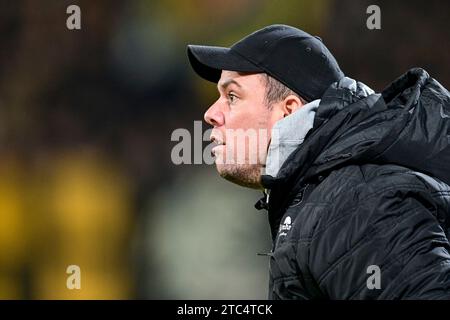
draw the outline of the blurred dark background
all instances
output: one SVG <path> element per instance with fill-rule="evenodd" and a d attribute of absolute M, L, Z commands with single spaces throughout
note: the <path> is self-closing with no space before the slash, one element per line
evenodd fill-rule
<path fill-rule="evenodd" d="M 212 165 L 174 165 L 171 160 L 171 132 L 180 127 L 193 132 L 193 120 L 202 120 L 204 111 L 216 96 L 215 85 L 200 80 L 191 70 L 186 57 L 186 45 L 190 43 L 228 46 L 254 30 L 273 23 L 289 24 L 320 36 L 336 57 L 346 75 L 361 81 L 379 91 L 411 67 L 423 67 L 445 87 L 450 88 L 450 29 L 448 1 L 252 0 L 114 0 L 110 1 L 0 0 L 0 299 L 122 299 L 135 298 L 262 299 L 266 297 L 268 278 L 268 259 L 255 254 L 270 250 L 270 236 L 265 214 L 255 210 L 253 205 L 260 195 L 256 192 L 231 185 L 218 177 Z M 66 267 L 72 263 L 81 267 L 81 290 L 66 289 Z M 376 3 L 381 9 L 381 30 L 368 30 L 366 7 Z M 66 8 L 73 3 L 81 8 L 81 30 L 68 30 Z"/>

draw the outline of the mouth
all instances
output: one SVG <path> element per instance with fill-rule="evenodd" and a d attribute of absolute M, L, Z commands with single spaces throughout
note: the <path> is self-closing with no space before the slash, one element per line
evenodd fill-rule
<path fill-rule="evenodd" d="M 214 156 L 216 152 L 216 150 L 221 149 L 219 148 L 224 147 L 224 144 L 220 145 L 218 145 L 214 146 L 211 150 L 212 155 Z"/>
<path fill-rule="evenodd" d="M 225 146 L 225 143 L 222 141 L 214 137 L 213 138 L 212 136 L 211 141 L 216 144 L 211 150 L 211 155 L 214 156 L 216 155 L 216 151 L 221 147 Z"/>

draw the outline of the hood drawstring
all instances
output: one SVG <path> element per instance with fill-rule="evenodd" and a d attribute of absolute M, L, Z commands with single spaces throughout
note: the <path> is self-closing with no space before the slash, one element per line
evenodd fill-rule
<path fill-rule="evenodd" d="M 256 202 L 254 206 L 257 210 L 261 210 L 263 209 L 268 210 L 269 194 L 269 193 L 265 191 L 267 190 L 263 191 L 263 197 L 261 198 Z"/>

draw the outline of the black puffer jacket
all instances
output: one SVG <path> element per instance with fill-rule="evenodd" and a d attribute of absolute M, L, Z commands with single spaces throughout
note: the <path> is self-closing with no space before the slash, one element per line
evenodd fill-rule
<path fill-rule="evenodd" d="M 448 91 L 421 69 L 412 69 L 395 81 L 380 94 L 368 94 L 363 84 L 345 78 L 331 86 L 324 94 L 314 120 L 314 125 L 303 142 L 284 163 L 277 177 L 263 176 L 263 183 L 270 191 L 268 210 L 274 245 L 270 260 L 270 299 L 450 299 L 450 96 Z M 380 288 L 369 289 L 368 282 L 375 284 L 373 276 L 379 274 Z M 368 269 L 372 265 L 379 267 L 379 272 Z"/>

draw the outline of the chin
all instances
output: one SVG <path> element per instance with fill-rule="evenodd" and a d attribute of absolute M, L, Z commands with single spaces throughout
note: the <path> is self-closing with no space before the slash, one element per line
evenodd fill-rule
<path fill-rule="evenodd" d="M 261 165 L 254 164 L 252 165 L 244 164 L 240 165 L 222 164 L 216 164 L 217 170 L 221 177 L 233 183 L 247 188 L 263 190 L 261 183 Z"/>

